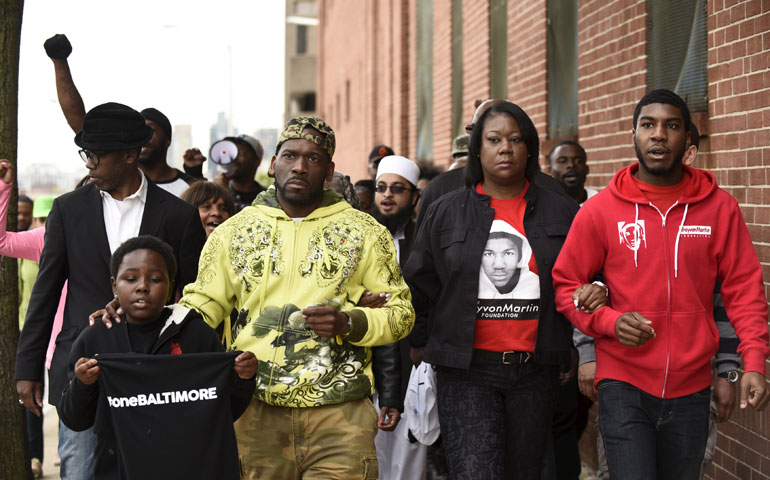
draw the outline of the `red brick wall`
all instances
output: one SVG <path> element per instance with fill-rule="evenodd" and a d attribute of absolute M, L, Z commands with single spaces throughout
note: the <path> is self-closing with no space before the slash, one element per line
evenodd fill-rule
<path fill-rule="evenodd" d="M 592 186 L 606 186 L 614 173 L 635 158 L 632 146 L 632 119 L 634 106 L 646 91 L 646 66 L 645 59 L 646 25 L 645 2 L 637 0 L 593 0 L 579 3 L 578 16 L 578 137 L 587 152 L 591 171 L 588 182 Z"/>
<path fill-rule="evenodd" d="M 371 110 L 374 108 L 367 94 L 371 89 L 370 85 L 372 76 L 370 58 L 376 55 L 369 55 L 375 44 L 367 32 L 372 31 L 374 16 L 369 2 L 342 2 L 320 2 L 321 23 L 331 28 L 320 28 L 318 41 L 319 51 L 319 64 L 326 67 L 319 69 L 317 108 L 319 116 L 328 122 L 335 131 L 337 146 L 334 159 L 339 169 L 352 177 L 362 177 L 366 175 L 366 140 L 372 136 Z M 359 45 L 355 55 L 341 55 L 339 50 L 328 49 L 329 45 Z M 351 17 L 360 18 L 365 28 L 356 29 L 342 28 L 343 25 L 347 25 Z M 346 105 L 346 82 L 350 82 L 350 106 Z M 345 3 L 345 8 L 331 8 L 341 3 Z"/>
<path fill-rule="evenodd" d="M 331 124 L 337 136 L 337 149 L 334 159 L 338 170 L 350 175 L 353 181 L 368 177 L 367 166 L 368 154 L 376 144 L 388 144 L 398 153 L 408 156 L 414 153 L 416 110 L 412 100 L 415 96 L 413 82 L 415 58 L 414 29 L 414 0 L 372 0 L 364 2 L 340 0 L 320 0 L 319 7 L 321 25 L 319 29 L 318 114 Z M 346 101 L 346 82 L 350 82 L 350 106 Z"/>
<path fill-rule="evenodd" d="M 490 85 L 489 80 L 490 70 L 489 43 L 490 39 L 489 30 L 489 2 L 485 0 L 463 0 L 463 63 L 464 67 L 463 76 L 463 113 L 462 117 L 464 122 L 470 122 L 476 107 L 474 103 L 476 99 L 484 100 L 490 98 Z"/>
<path fill-rule="evenodd" d="M 453 136 L 452 127 L 452 63 L 451 59 L 452 45 L 452 26 L 451 21 L 452 0 L 434 0 L 434 29 L 433 76 L 434 80 L 433 91 L 433 135 L 434 139 L 433 148 L 433 158 L 436 165 L 448 166 L 451 162 L 451 145 Z"/>
<path fill-rule="evenodd" d="M 770 186 L 770 67 L 770 1 L 709 0 L 708 5 L 708 57 L 709 99 L 708 128 L 710 152 L 702 164 L 715 174 L 719 184 L 733 195 L 739 201 L 763 268 L 766 296 L 770 293 Z M 770 412 L 757 413 L 749 409 L 735 412 L 729 422 L 719 425 L 719 434 L 714 462 L 706 472 L 706 478 L 729 479 L 770 479 Z"/>
<path fill-rule="evenodd" d="M 402 95 L 403 108 L 407 115 L 407 125 L 405 134 L 400 147 L 400 154 L 416 160 L 417 117 L 416 70 L 417 57 L 416 46 L 417 37 L 416 32 L 417 19 L 416 10 L 416 4 L 418 0 L 403 1 L 408 7 L 407 13 L 403 18 L 406 30 L 403 34 L 403 40 L 407 42 L 408 55 L 403 55 L 408 62 L 406 70 L 405 85 Z M 407 93 L 407 96 L 403 97 L 403 93 Z"/>
<path fill-rule="evenodd" d="M 541 139 L 541 146 L 547 135 L 547 78 L 546 23 L 547 17 L 546 2 L 524 2 L 509 0 L 507 4 L 508 10 L 508 91 L 507 98 L 524 109 L 533 121 Z M 547 152 L 541 151 L 541 157 Z"/>

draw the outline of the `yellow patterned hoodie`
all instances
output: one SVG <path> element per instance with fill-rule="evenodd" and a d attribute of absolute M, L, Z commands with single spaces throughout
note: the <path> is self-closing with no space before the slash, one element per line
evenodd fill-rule
<path fill-rule="evenodd" d="M 369 215 L 354 209 L 332 190 L 326 190 L 320 206 L 301 221 L 294 221 L 281 210 L 272 187 L 259 195 L 252 206 L 245 208 L 211 233 L 201 254 L 197 280 L 185 288 L 180 304 L 198 310 L 212 327 L 218 326 L 235 307 L 238 319 L 230 327 L 232 349 L 252 351 L 259 361 L 256 397 L 273 406 L 310 407 L 359 399 L 373 392 L 370 347 L 393 342 L 405 337 L 413 328 L 414 316 L 410 293 L 396 260 L 395 249 L 390 233 Z M 353 328 L 348 336 L 330 340 L 318 336 L 306 326 L 300 311 L 304 308 L 328 300 L 350 316 Z M 387 307 L 377 309 L 354 307 L 365 291 L 391 293 Z"/>

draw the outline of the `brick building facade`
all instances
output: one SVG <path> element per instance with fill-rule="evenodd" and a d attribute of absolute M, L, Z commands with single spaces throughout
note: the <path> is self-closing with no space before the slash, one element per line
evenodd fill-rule
<path fill-rule="evenodd" d="M 367 156 L 374 144 L 390 144 L 397 153 L 422 162 L 448 166 L 452 138 L 470 121 L 477 98 L 508 97 L 530 114 L 541 136 L 541 158 L 558 139 L 573 138 L 586 147 L 591 172 L 587 184 L 601 189 L 618 169 L 636 160 L 632 147 L 631 122 L 634 105 L 650 87 L 667 86 L 652 82 L 654 64 L 664 63 L 670 52 L 655 48 L 652 28 L 670 28 L 660 11 L 674 4 L 697 4 L 704 10 L 703 87 L 708 101 L 692 115 L 703 136 L 696 166 L 712 171 L 720 185 L 738 199 L 764 270 L 766 296 L 770 294 L 770 0 L 696 0 L 692 2 L 666 2 L 653 0 L 582 0 L 578 2 L 547 0 L 319 0 L 318 112 L 338 133 L 337 167 L 356 180 L 365 177 Z M 737 407 L 729 422 L 720 424 L 717 451 L 706 478 L 770 479 L 770 412 L 739 411 Z M 559 22 L 567 4 L 576 10 L 576 122 L 552 126 L 548 108 L 563 100 L 562 92 L 550 86 L 555 77 L 553 66 L 549 78 L 549 36 L 561 34 L 548 29 Z M 596 461 L 590 428 L 580 443 L 583 457 L 590 464 Z M 564 127 L 572 133 L 548 136 Z M 428 71 L 433 82 L 418 81 Z M 494 62 L 503 53 L 508 62 Z"/>

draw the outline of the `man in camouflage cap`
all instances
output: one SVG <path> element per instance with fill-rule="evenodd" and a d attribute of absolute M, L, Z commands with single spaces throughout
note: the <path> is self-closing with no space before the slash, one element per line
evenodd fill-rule
<path fill-rule="evenodd" d="M 456 137 L 453 141 L 451 154 L 452 156 L 452 163 L 447 170 L 451 170 L 465 166 L 468 156 L 470 135 L 464 134 Z"/>
<path fill-rule="evenodd" d="M 371 347 L 397 341 L 410 333 L 414 320 L 410 293 L 401 275 L 390 233 L 369 215 L 352 208 L 339 194 L 323 185 L 333 177 L 334 131 L 318 117 L 297 117 L 288 122 L 280 137 L 269 169 L 276 183 L 258 196 L 253 203 L 212 232 L 201 256 L 200 273 L 195 283 L 186 288 L 180 304 L 198 310 L 213 328 L 225 321 L 224 333 L 232 349 L 253 351 L 259 360 L 256 393 L 248 409 L 235 425 L 244 478 L 298 479 L 304 477 L 361 479 L 376 478 L 378 469 L 374 444 L 378 415 L 369 399 L 374 385 L 371 367 Z M 365 291 L 390 293 L 387 305 L 380 309 L 355 306 Z M 238 312 L 236 323 L 229 324 L 229 314 L 234 307 Z"/>

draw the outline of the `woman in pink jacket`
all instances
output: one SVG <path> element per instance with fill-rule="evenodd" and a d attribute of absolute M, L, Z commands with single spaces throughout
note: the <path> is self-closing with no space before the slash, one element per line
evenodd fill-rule
<path fill-rule="evenodd" d="M 0 220 L 0 255 L 13 258 L 19 258 L 39 262 L 44 242 L 45 226 L 21 232 L 6 232 L 6 222 Z M 27 410 L 27 425 L 32 451 L 36 450 L 40 453 L 33 453 L 32 464 L 32 471 L 36 478 L 42 477 L 42 413 L 40 419 L 28 418 L 33 414 Z M 0 160 L 0 218 L 6 218 L 13 184 L 13 166 L 6 160 Z M 56 314 L 52 333 L 46 356 L 46 368 L 49 368 L 51 359 L 55 345 L 55 339 L 61 329 L 67 287 L 65 283 Z M 36 447 L 33 443 L 37 443 Z"/>

